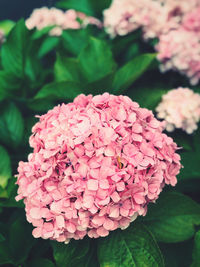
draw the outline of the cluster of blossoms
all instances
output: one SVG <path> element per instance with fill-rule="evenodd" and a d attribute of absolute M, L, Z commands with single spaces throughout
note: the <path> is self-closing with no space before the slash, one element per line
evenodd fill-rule
<path fill-rule="evenodd" d="M 181 168 L 180 161 L 180 156 L 176 154 L 177 146 L 172 139 L 162 132 L 163 128 L 161 123 L 156 119 L 151 111 L 143 108 L 126 96 L 116 96 L 106 93 L 94 97 L 81 95 L 76 98 L 73 103 L 59 105 L 41 117 L 39 122 L 32 128 L 33 134 L 30 138 L 30 144 L 34 149 L 33 153 L 29 155 L 28 162 L 19 162 L 17 183 L 19 186 L 17 200 L 24 199 L 27 219 L 35 228 L 33 232 L 34 237 L 48 238 L 67 243 L 71 238 L 81 239 L 86 235 L 92 238 L 107 236 L 109 232 L 118 228 L 125 229 L 139 215 L 145 215 L 148 203 L 156 200 L 165 184 L 176 185 L 176 176 Z"/>
<path fill-rule="evenodd" d="M 200 95 L 187 88 L 180 88 L 169 91 L 166 95 L 162 96 L 162 100 L 156 109 L 157 113 L 158 111 L 157 117 L 165 120 L 166 126 L 166 130 L 170 132 L 176 128 L 180 128 L 190 134 L 197 129 L 197 124 L 200 120 Z"/>
<path fill-rule="evenodd" d="M 186 75 L 190 80 L 193 85 L 197 84 L 200 78 L 200 5 L 199 7 L 186 14 L 183 18 L 182 23 L 178 28 L 170 31 L 169 33 L 161 35 L 159 38 L 159 42 L 155 49 L 158 51 L 158 58 L 162 63 L 161 67 L 161 71 L 166 71 L 170 69 L 177 70 L 181 73 Z"/>
<path fill-rule="evenodd" d="M 110 8 L 104 11 L 104 25 L 108 33 L 113 37 L 117 35 L 125 35 L 141 27 L 144 35 L 144 39 L 154 38 L 158 38 L 158 45 L 155 47 L 158 53 L 158 58 L 161 62 L 161 71 L 166 71 L 170 69 L 178 71 L 188 77 L 193 85 L 198 83 L 200 76 L 200 1 L 198 0 L 147 0 L 114 0 Z"/>
<path fill-rule="evenodd" d="M 49 26 L 56 26 L 50 31 L 50 35 L 54 36 L 58 36 L 61 35 L 63 30 L 70 29 L 79 29 L 88 25 L 88 24 L 92 24 L 101 27 L 101 23 L 98 19 L 91 17 L 86 16 L 85 14 L 71 9 L 64 12 L 64 11 L 54 8 L 49 9 L 46 7 L 42 7 L 44 8 L 35 9 L 31 15 L 26 21 L 26 25 L 28 29 L 31 29 L 36 28 L 39 30 Z"/>
<path fill-rule="evenodd" d="M 172 29 L 178 28 L 183 16 L 192 10 L 196 7 L 199 0 L 190 0 L 192 1 L 184 0 L 139 0 L 141 1 L 133 0 L 113 0 L 112 4 L 108 9 L 104 11 L 104 25 L 108 33 L 113 37 L 117 35 L 125 35 L 141 27 L 143 31 L 145 39 L 157 37 L 161 34 L 169 32 Z"/>

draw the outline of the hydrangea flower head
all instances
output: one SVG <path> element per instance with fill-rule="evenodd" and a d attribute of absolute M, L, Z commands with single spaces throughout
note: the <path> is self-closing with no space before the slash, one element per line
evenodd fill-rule
<path fill-rule="evenodd" d="M 197 124 L 200 120 L 200 95 L 194 92 L 188 88 L 183 88 L 179 87 L 181 88 L 171 90 L 165 95 L 161 98 L 163 99 L 156 109 L 158 118 L 164 119 L 166 123 L 166 130 L 170 132 L 175 130 L 175 128 L 180 128 L 185 131 L 189 134 L 193 133 L 193 131 L 197 129 Z"/>
<path fill-rule="evenodd" d="M 86 235 L 92 238 L 107 236 L 109 232 L 118 228 L 125 229 L 139 215 L 145 215 L 148 203 L 156 200 L 165 184 L 174 186 L 177 182 L 176 177 L 180 169 L 180 157 L 176 152 L 177 146 L 170 137 L 163 133 L 161 123 L 156 119 L 151 111 L 143 108 L 126 96 L 116 96 L 105 93 L 103 95 L 93 96 L 80 95 L 71 103 L 57 106 L 46 114 L 41 116 L 39 121 L 32 129 L 33 134 L 30 138 L 30 145 L 34 148 L 33 153 L 29 155 L 28 162 L 19 162 L 17 183 L 19 186 L 17 200 L 24 199 L 27 219 L 35 228 L 33 232 L 34 237 L 48 238 L 67 243 L 71 238 L 81 239 Z"/>
<path fill-rule="evenodd" d="M 64 11 L 55 8 L 51 8 L 43 7 L 44 8 L 39 8 L 34 10 L 30 17 L 26 20 L 26 25 L 28 29 L 32 29 L 36 27 L 39 31 L 40 30 L 48 26 L 56 26 L 50 31 L 50 35 L 54 36 L 58 36 L 61 35 L 63 30 L 70 29 L 79 29 L 88 25 L 89 24 L 93 24 L 99 27 L 101 27 L 101 23 L 98 19 L 91 17 L 86 16 L 85 14 L 71 9 L 64 12 Z M 82 23 L 79 23 L 81 19 Z"/>
<path fill-rule="evenodd" d="M 144 35 L 145 39 L 158 37 L 161 33 L 162 34 L 166 33 L 179 27 L 184 15 L 196 8 L 199 3 L 199 0 L 190 0 L 192 1 L 184 0 L 139 0 L 113 0 L 110 7 L 104 11 L 104 25 L 108 33 L 113 37 L 117 35 L 125 35 L 141 27 Z"/>

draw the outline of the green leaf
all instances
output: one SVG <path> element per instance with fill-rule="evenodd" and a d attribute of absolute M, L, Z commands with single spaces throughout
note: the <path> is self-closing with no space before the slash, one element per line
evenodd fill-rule
<path fill-rule="evenodd" d="M 170 134 L 179 147 L 181 147 L 183 150 L 188 151 L 186 150 L 191 151 L 192 151 L 193 145 L 193 140 L 192 136 L 187 134 L 181 130 L 179 130 L 177 129 L 176 131 Z"/>
<path fill-rule="evenodd" d="M 29 261 L 27 267 L 55 267 L 54 263 L 48 259 L 42 258 L 38 258 L 40 259 L 34 259 L 31 261 Z"/>
<path fill-rule="evenodd" d="M 57 54 L 57 57 L 56 62 L 54 67 L 55 79 L 57 82 L 64 81 L 72 81 L 81 82 L 83 79 L 81 71 L 79 66 L 79 62 L 78 59 L 74 58 L 69 58 L 59 54 Z"/>
<path fill-rule="evenodd" d="M 15 23 L 14 21 L 8 20 L 3 20 L 5 21 L 0 21 L 0 29 L 3 30 L 4 34 L 7 36 L 13 27 L 14 27 Z"/>
<path fill-rule="evenodd" d="M 195 231 L 195 225 L 200 225 L 200 205 L 188 197 L 182 194 L 173 192 L 166 193 L 162 193 L 158 200 L 155 204 L 150 205 L 149 209 L 147 214 L 142 220 L 148 227 L 152 232 L 158 241 L 162 242 L 171 243 L 180 242 L 186 240 L 190 238 L 194 235 Z"/>
<path fill-rule="evenodd" d="M 144 225 L 132 223 L 133 224 L 123 231 L 118 230 L 110 233 L 108 237 L 98 240 L 98 256 L 101 267 L 136 267 L 160 267 L 164 266 L 163 258 L 154 238 Z"/>
<path fill-rule="evenodd" d="M 2 242 L 0 242 L 0 265 L 3 266 L 8 266 L 5 264 L 9 264 L 9 263 L 13 265 L 14 265 L 13 261 L 11 257 L 8 245 L 6 241 L 6 240 Z"/>
<path fill-rule="evenodd" d="M 90 37 L 88 45 L 82 50 L 79 56 L 80 65 L 83 71 L 84 75 L 88 81 L 89 82 L 93 82 L 102 78 L 111 73 L 115 69 L 116 65 L 113 59 L 111 50 L 106 42 L 99 40 L 93 37 Z"/>
<path fill-rule="evenodd" d="M 13 264 L 13 261 L 8 242 L 7 229 L 7 222 L 6 224 L 1 222 L 0 223 L 0 229 L 1 233 L 5 239 L 0 242 L 0 265 L 4 266 L 5 265 L 11 263 L 9 264 Z"/>
<path fill-rule="evenodd" d="M 156 86 L 152 85 L 147 86 L 149 87 L 139 86 L 134 86 L 129 89 L 127 93 L 132 100 L 137 102 L 139 103 L 141 107 L 146 108 L 153 110 L 154 110 L 161 100 L 162 96 L 168 91 L 164 88 L 163 87 L 165 86 L 159 85 Z"/>
<path fill-rule="evenodd" d="M 11 178 L 12 171 L 11 170 L 11 164 L 9 155 L 5 149 L 1 146 L 0 147 L 0 186 L 5 189 L 8 183 L 9 178 Z"/>
<path fill-rule="evenodd" d="M 0 115 L 0 141 L 5 144 L 11 147 L 17 147 L 22 141 L 24 130 L 24 122 L 21 114 L 19 110 L 14 103 L 10 102 L 10 103 L 6 105 Z"/>
<path fill-rule="evenodd" d="M 151 63 L 155 60 L 156 54 L 144 54 L 138 56 L 130 61 L 125 65 L 123 66 L 116 72 L 114 80 L 112 87 L 113 89 L 113 93 L 115 93 L 119 94 L 124 92 L 125 90 L 129 88 L 132 83 L 137 79 L 147 70 Z"/>
<path fill-rule="evenodd" d="M 200 265 L 200 229 L 196 234 L 195 236 L 194 243 L 193 255 L 192 256 L 193 259 L 191 267 L 199 267 Z"/>
<path fill-rule="evenodd" d="M 27 106 L 29 109 L 34 111 L 35 112 L 46 112 L 51 109 L 55 106 L 55 101 L 54 103 L 53 99 L 47 99 L 44 98 L 40 99 L 31 99 L 27 102 Z M 27 137 L 26 135 L 25 137 Z"/>
<path fill-rule="evenodd" d="M 5 241 L 5 237 L 0 233 L 0 242 Z"/>
<path fill-rule="evenodd" d="M 25 25 L 24 20 L 19 20 L 13 28 L 7 38 L 7 41 L 3 44 L 1 52 L 2 58 L 2 65 L 5 70 L 11 73 L 15 76 L 19 77 L 23 77 L 24 75 L 24 68 L 25 64 L 26 52 L 28 48 L 28 31 Z"/>
<path fill-rule="evenodd" d="M 114 78 L 114 72 L 113 72 L 96 81 L 88 83 L 85 85 L 84 86 L 84 93 L 89 94 L 97 95 L 98 94 L 103 94 L 105 92 L 110 92 L 112 83 Z"/>
<path fill-rule="evenodd" d="M 40 58 L 44 56 L 51 51 L 56 48 L 56 47 L 59 43 L 59 37 L 56 37 L 50 36 L 46 38 L 45 39 L 40 48 L 38 52 L 39 59 Z"/>
<path fill-rule="evenodd" d="M 11 177 L 8 181 L 6 188 L 1 194 L 4 193 L 4 197 L 3 195 L 1 195 L 2 199 L 0 199 L 0 208 L 14 208 L 24 208 L 24 204 L 22 200 L 17 202 L 15 199 L 16 195 L 17 195 L 17 191 L 18 187 L 15 183 L 16 183 L 16 179 L 15 177 Z"/>
<path fill-rule="evenodd" d="M 61 267 L 65 266 L 70 267 L 75 267 L 79 266 L 84 267 L 88 257 L 89 247 L 89 239 L 82 239 L 84 240 L 74 241 L 76 240 L 71 240 L 69 244 L 65 244 L 53 241 L 51 244 L 53 248 L 53 255 L 56 262 L 57 267 Z"/>
<path fill-rule="evenodd" d="M 92 7 L 90 3 L 90 1 L 86 0 L 79 0 L 78 2 L 73 0 L 61 0 L 63 1 L 59 1 L 56 5 L 57 7 L 65 9 L 74 9 L 78 11 L 80 11 L 87 14 L 88 15 L 93 15 L 93 11 Z"/>
<path fill-rule="evenodd" d="M 128 48 L 128 53 L 130 53 L 129 50 L 135 49 L 136 47 L 134 46 L 139 46 L 139 42 L 138 42 L 141 38 L 141 30 L 138 30 L 124 36 L 118 36 L 115 38 L 111 40 L 112 50 L 115 57 L 120 57 L 119 59 L 123 58 L 124 61 L 124 56 L 127 52 L 127 48 Z"/>
<path fill-rule="evenodd" d="M 0 101 L 4 100 L 6 98 L 12 94 L 15 90 L 20 88 L 20 81 L 10 73 L 6 71 L 0 71 Z"/>
<path fill-rule="evenodd" d="M 35 99 L 43 99 L 47 98 L 55 100 L 65 100 L 67 99 L 72 100 L 78 95 L 82 93 L 82 85 L 76 82 L 71 81 L 67 81 L 65 82 L 51 83 L 46 85 L 38 92 L 34 98 Z"/>
<path fill-rule="evenodd" d="M 9 240 L 10 250 L 12 254 L 12 256 L 15 262 L 19 264 L 20 263 L 24 262 L 27 258 L 31 249 L 36 241 L 37 240 L 33 238 L 32 233 L 32 226 L 20 216 L 18 216 L 10 226 L 9 229 Z"/>
<path fill-rule="evenodd" d="M 70 30 L 63 31 L 63 33 L 61 37 L 61 41 L 64 48 L 67 52 L 74 56 L 77 56 L 80 52 L 86 45 L 88 41 L 89 37 L 89 35 L 87 29 L 72 30 L 68 29 Z"/>
<path fill-rule="evenodd" d="M 200 128 L 198 128 L 198 130 L 194 133 L 192 137 L 193 139 L 193 147 L 192 151 L 182 152 L 180 154 L 181 158 L 181 162 L 184 167 L 179 175 L 179 179 L 181 180 L 192 179 L 192 178 L 199 179 L 200 177 L 200 167 L 199 169 L 200 155 L 199 151 L 200 149 L 200 141 L 199 143 L 200 137 Z"/>
<path fill-rule="evenodd" d="M 193 243 L 191 239 L 190 240 L 182 242 L 177 245 L 176 243 L 172 243 L 168 244 L 166 243 L 159 243 L 159 248 L 160 248 L 162 253 L 163 253 L 165 263 L 165 267 L 189 267 L 192 260 L 192 247 Z"/>
<path fill-rule="evenodd" d="M 32 39 L 35 40 L 39 39 L 44 36 L 48 34 L 50 31 L 51 30 L 56 26 L 52 25 L 50 26 L 45 27 L 40 30 L 38 30 L 36 29 L 34 33 L 32 35 Z"/>
<path fill-rule="evenodd" d="M 101 17 L 102 15 L 103 10 L 109 7 L 111 3 L 111 0 L 103 0 L 99 1 L 89 0 L 81 0 L 77 1 L 71 0 L 61 0 L 63 1 L 59 1 L 56 6 L 65 9 L 74 9 L 78 11 L 80 11 L 87 14 L 88 15 L 94 16 Z"/>

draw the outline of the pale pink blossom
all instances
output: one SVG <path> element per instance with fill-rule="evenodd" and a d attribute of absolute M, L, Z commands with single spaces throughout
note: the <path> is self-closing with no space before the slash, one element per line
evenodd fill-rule
<path fill-rule="evenodd" d="M 63 30 L 70 29 L 79 29 L 85 27 L 89 24 L 92 24 L 101 27 L 101 23 L 98 19 L 91 17 L 87 16 L 83 13 L 70 9 L 71 10 L 63 11 L 55 8 L 51 8 L 43 7 L 41 8 L 35 9 L 31 15 L 26 21 L 26 25 L 28 29 L 31 29 L 36 28 L 39 30 L 49 26 L 56 26 L 50 31 L 50 35 L 54 36 L 58 36 L 61 35 Z"/>
<path fill-rule="evenodd" d="M 198 83 L 200 76 L 200 0 L 139 0 L 113 0 L 111 5 L 108 9 L 104 11 L 104 27 L 111 37 L 115 37 L 117 35 L 126 35 L 140 28 L 141 28 L 145 40 L 152 38 L 158 38 L 158 43 L 155 47 L 158 53 L 158 58 L 161 62 L 161 71 L 174 70 L 178 71 L 188 77 L 192 85 L 194 85 Z"/>
<path fill-rule="evenodd" d="M 193 10 L 189 13 L 188 13 L 184 16 L 183 23 L 183 27 L 190 31 L 193 31 L 200 35 L 200 5 L 199 7 Z"/>
<path fill-rule="evenodd" d="M 185 131 L 189 134 L 193 133 L 193 131 L 197 129 L 197 124 L 200 120 L 200 95 L 194 92 L 188 88 L 183 88 L 179 87 L 181 88 L 171 90 L 161 98 L 163 99 L 156 109 L 157 113 L 158 111 L 157 117 L 165 120 L 165 126 L 166 130 L 170 132 L 175 130 L 175 128 L 179 128 Z"/>
<path fill-rule="evenodd" d="M 156 119 L 151 111 L 139 107 L 137 103 L 125 96 L 116 96 L 105 93 L 103 95 L 93 96 L 79 95 L 72 103 L 59 105 L 41 117 L 32 130 L 33 134 L 30 138 L 30 145 L 34 149 L 28 158 L 28 162 L 19 162 L 17 181 L 19 187 L 17 200 L 24 199 L 27 220 L 34 225 L 33 235 L 37 238 L 41 237 L 45 239 L 49 238 L 61 242 L 69 242 L 70 238 L 81 239 L 86 235 L 92 238 L 108 236 L 109 232 L 118 228 L 125 229 L 139 215 L 146 215 L 148 202 L 155 202 L 165 184 L 176 185 L 176 176 L 181 168 L 179 155 L 176 154 L 177 146 L 172 139 L 162 132 L 163 128 L 161 123 Z"/>
<path fill-rule="evenodd" d="M 104 25 L 108 33 L 113 37 L 117 35 L 125 35 L 141 27 L 144 35 L 145 39 L 151 38 L 155 38 L 161 34 L 169 32 L 170 30 L 178 28 L 182 20 L 184 15 L 191 11 L 198 6 L 199 0 L 154 0 L 113 0 L 111 5 L 108 9 L 104 11 Z"/>
<path fill-rule="evenodd" d="M 200 76 L 200 33 L 199 35 L 192 31 L 189 31 L 183 27 L 179 27 L 181 28 L 172 31 L 167 34 L 161 35 L 159 39 L 159 43 L 157 44 L 156 49 L 158 53 L 158 58 L 162 63 L 160 67 L 161 71 L 164 72 L 168 70 L 174 70 L 178 71 L 182 74 L 186 75 L 190 80 L 191 84 L 194 85 L 198 83 Z"/>

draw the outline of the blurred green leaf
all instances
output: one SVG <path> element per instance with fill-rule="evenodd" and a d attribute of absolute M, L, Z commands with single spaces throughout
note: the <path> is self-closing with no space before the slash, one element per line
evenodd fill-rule
<path fill-rule="evenodd" d="M 55 79 L 57 82 L 64 81 L 72 81 L 81 82 L 83 79 L 81 71 L 79 66 L 79 62 L 78 59 L 74 58 L 70 58 L 66 57 L 61 54 L 57 54 L 57 57 L 54 68 L 55 78 Z"/>
<path fill-rule="evenodd" d="M 24 20 L 20 20 L 20 21 L 16 23 L 16 24 L 8 35 L 7 40 L 3 45 L 1 50 L 2 62 L 3 69 L 11 73 L 15 76 L 19 77 L 23 77 L 24 76 L 24 72 L 25 62 L 26 52 L 28 48 L 28 31 L 25 25 Z"/>
<path fill-rule="evenodd" d="M 90 1 L 86 0 L 79 0 L 78 2 L 73 0 L 63 0 L 59 1 L 56 5 L 57 7 L 65 9 L 75 9 L 75 10 L 83 12 L 87 14 L 88 15 L 93 15 L 93 11 L 92 7 L 90 3 Z"/>
<path fill-rule="evenodd" d="M 0 147 L 0 186 L 5 189 L 8 183 L 8 179 L 12 178 L 11 177 L 12 172 L 11 169 L 11 164 L 9 155 L 5 149 L 1 146 Z"/>
<path fill-rule="evenodd" d="M 8 20 L 3 20 L 5 21 L 0 21 L 0 29 L 3 30 L 4 34 L 7 36 L 13 27 L 14 27 L 15 23 L 14 21 Z"/>
<path fill-rule="evenodd" d="M 133 50 L 135 50 L 137 51 L 139 44 L 139 42 L 138 42 L 141 38 L 141 30 L 138 30 L 124 36 L 118 36 L 111 40 L 111 44 L 113 53 L 115 57 L 120 57 L 119 59 L 123 58 L 124 61 L 124 54 L 127 58 L 127 51 L 129 55 L 133 53 L 129 53 Z"/>
<path fill-rule="evenodd" d="M 53 252 L 54 258 L 56 262 L 56 266 L 59 267 L 67 266 L 68 267 L 76 267 L 78 266 L 85 267 L 88 265 L 84 265 L 87 263 L 89 250 L 89 239 L 82 239 L 84 240 L 74 241 L 76 240 L 71 240 L 69 244 L 60 243 L 55 241 L 51 242 L 51 244 L 53 248 Z"/>
<path fill-rule="evenodd" d="M 178 245 L 175 243 L 166 244 L 168 243 L 159 243 L 159 247 L 161 250 L 163 254 L 165 263 L 165 267 L 189 267 L 192 259 L 192 241 L 190 238 L 190 240 L 179 243 L 178 244 Z"/>
<path fill-rule="evenodd" d="M 48 26 L 41 29 L 42 30 L 38 30 L 36 29 L 34 33 L 33 33 L 31 38 L 34 40 L 40 39 L 42 37 L 46 35 L 51 31 L 49 30 L 51 30 L 56 26 L 51 25 L 53 26 Z"/>
<path fill-rule="evenodd" d="M 65 100 L 67 99 L 72 100 L 78 95 L 82 93 L 82 85 L 77 82 L 70 81 L 66 81 L 66 82 L 51 83 L 46 85 L 38 92 L 34 98 L 35 99 L 43 99 L 47 98 L 55 100 Z"/>
<path fill-rule="evenodd" d="M 141 267 L 145 266 L 152 267 L 160 267 L 164 266 L 163 259 L 162 255 L 156 242 L 151 234 L 145 226 L 141 224 L 132 223 L 126 230 L 122 231 L 118 230 L 110 233 L 108 237 L 104 238 L 98 239 L 98 256 L 101 267 L 105 267 L 109 266 L 116 267 L 121 267 L 134 266 Z"/>
<path fill-rule="evenodd" d="M 190 151 L 194 150 L 193 149 L 193 140 L 192 136 L 185 133 L 181 130 L 179 130 L 177 129 L 176 131 L 170 134 L 179 147 L 180 147 L 185 150 Z"/>
<path fill-rule="evenodd" d="M 24 208 L 24 204 L 22 200 L 17 202 L 15 199 L 16 195 L 17 195 L 17 191 L 18 187 L 15 183 L 16 183 L 16 177 L 11 177 L 8 181 L 7 187 L 5 188 L 4 193 L 4 197 L 3 195 L 1 200 L 0 198 L 0 207 L 5 208 Z"/>
<path fill-rule="evenodd" d="M 60 41 L 59 37 L 58 37 L 48 36 L 50 37 L 46 37 L 44 41 L 43 41 L 41 46 L 38 52 L 39 59 L 40 58 L 44 56 L 51 51 L 59 44 L 59 39 Z"/>
<path fill-rule="evenodd" d="M 16 218 L 9 228 L 9 244 L 11 253 L 13 258 L 15 262 L 19 264 L 25 261 L 27 258 L 31 249 L 36 241 L 37 240 L 33 238 L 32 233 L 32 226 L 20 216 L 20 212 L 17 218 Z"/>
<path fill-rule="evenodd" d="M 24 121 L 22 116 L 19 110 L 14 103 L 10 102 L 5 106 L 0 114 L 0 142 L 1 142 L 11 147 L 17 147 L 22 141 L 24 130 Z"/>
<path fill-rule="evenodd" d="M 21 84 L 20 80 L 16 77 L 12 75 L 12 73 L 5 71 L 0 71 L 0 101 L 1 101 L 8 96 L 10 96 L 16 89 L 20 89 Z"/>
<path fill-rule="evenodd" d="M 114 72 L 112 72 L 102 78 L 96 81 L 88 83 L 87 82 L 85 86 L 84 84 L 84 93 L 89 94 L 97 95 L 98 94 L 103 94 L 105 92 L 109 92 L 111 91 L 111 87 L 114 77 Z"/>
<path fill-rule="evenodd" d="M 186 240 L 190 238 L 194 235 L 195 231 L 194 226 L 196 225 L 200 225 L 200 205 L 188 197 L 182 194 L 173 192 L 169 192 L 167 193 L 162 193 L 156 203 L 150 205 L 147 214 L 142 220 L 148 227 L 152 232 L 158 241 L 163 242 L 169 243 L 180 242 Z"/>
<path fill-rule="evenodd" d="M 200 229 L 196 234 L 195 236 L 194 243 L 193 255 L 192 256 L 193 259 L 191 267 L 199 267 L 200 265 Z"/>
<path fill-rule="evenodd" d="M 122 93 L 127 89 L 128 89 L 133 82 L 137 79 L 147 70 L 151 63 L 155 60 L 156 54 L 144 54 L 138 56 L 130 61 L 125 65 L 123 66 L 116 72 L 114 80 L 112 87 L 113 89 L 113 93 L 121 94 Z"/>
<path fill-rule="evenodd" d="M 111 50 L 110 49 L 106 42 L 97 39 L 93 37 L 90 37 L 88 45 L 82 50 L 79 56 L 79 61 L 85 77 L 87 78 L 88 82 L 93 82 L 102 78 L 106 76 L 111 73 L 115 69 L 116 65 L 113 59 Z"/>
<path fill-rule="evenodd" d="M 89 37 L 89 33 L 88 33 L 87 29 L 72 30 L 71 29 L 63 31 L 61 38 L 61 41 L 64 48 L 67 52 L 74 56 L 77 56 L 80 52 L 86 45 L 88 41 Z"/>
<path fill-rule="evenodd" d="M 38 258 L 40 259 L 34 259 L 28 262 L 27 267 L 55 267 L 54 263 L 48 259 L 42 258 Z"/>
<path fill-rule="evenodd" d="M 161 100 L 162 96 L 168 91 L 164 88 L 162 87 L 165 87 L 161 85 L 153 86 L 155 85 L 150 85 L 147 87 L 140 86 L 136 86 L 132 85 L 134 86 L 130 88 L 127 93 L 132 100 L 138 102 L 142 108 L 147 108 L 153 110 L 154 110 Z"/>
<path fill-rule="evenodd" d="M 99 1 L 89 0 L 81 0 L 77 1 L 71 0 L 61 0 L 55 5 L 58 7 L 66 9 L 74 9 L 78 11 L 80 11 L 87 14 L 88 15 L 100 17 L 102 16 L 102 11 L 110 6 L 111 2 L 111 0 L 103 0 Z"/>
<path fill-rule="evenodd" d="M 9 248 L 6 240 L 5 240 L 1 242 L 0 243 L 0 265 L 3 266 L 8 266 L 5 264 L 14 264 L 14 263 L 10 254 Z"/>
<path fill-rule="evenodd" d="M 5 241 L 5 237 L 0 233 L 0 242 Z"/>
<path fill-rule="evenodd" d="M 27 101 L 27 105 L 29 109 L 34 111 L 35 112 L 46 112 L 51 109 L 55 106 L 55 102 L 51 99 L 48 99 L 43 98 L 39 99 L 29 99 L 31 100 Z M 26 136 L 27 138 L 27 135 Z"/>
<path fill-rule="evenodd" d="M 193 147 L 192 151 L 182 152 L 180 154 L 181 158 L 181 162 L 184 168 L 182 169 L 180 174 L 179 175 L 179 179 L 182 180 L 195 178 L 199 179 L 200 177 L 200 169 L 199 165 L 200 159 L 200 152 L 199 154 L 200 148 L 200 128 L 198 128 L 198 130 L 192 135 L 193 141 Z"/>

